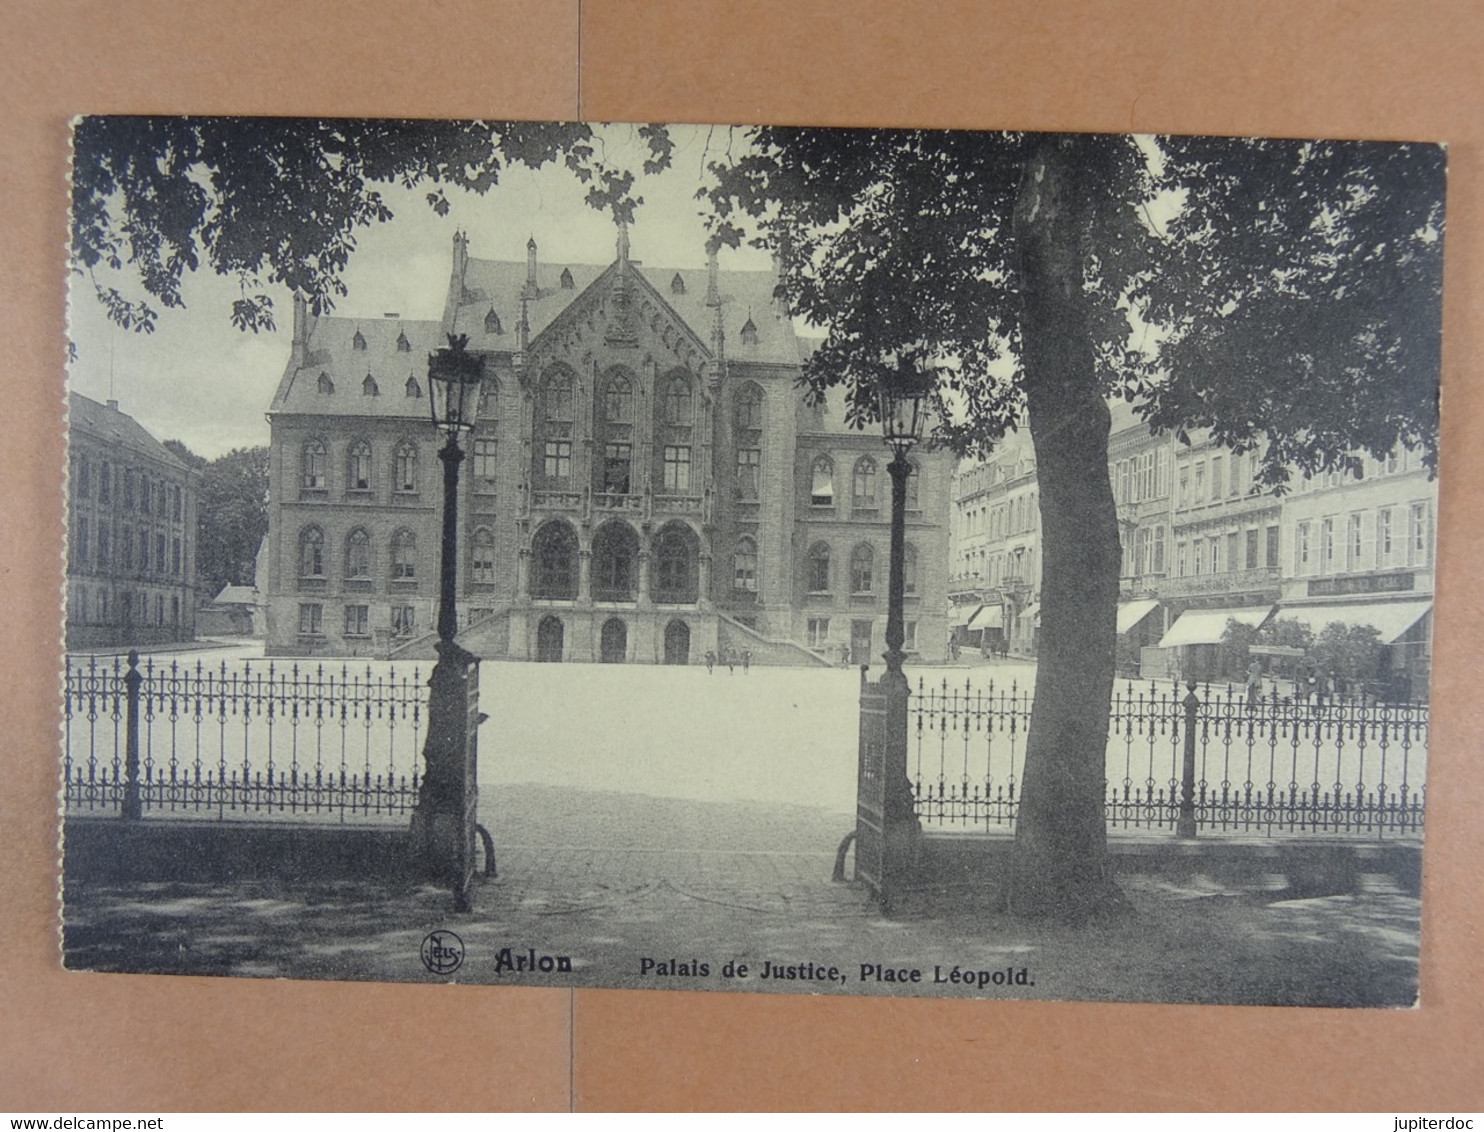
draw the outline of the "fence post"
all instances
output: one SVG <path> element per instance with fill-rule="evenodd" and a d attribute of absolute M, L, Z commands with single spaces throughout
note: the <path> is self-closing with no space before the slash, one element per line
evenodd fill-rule
<path fill-rule="evenodd" d="M 139 653 L 131 650 L 127 657 L 128 669 L 124 677 L 127 698 L 126 717 L 126 749 L 124 789 L 121 805 L 121 817 L 126 820 L 136 820 L 142 818 L 142 805 L 139 777 L 139 693 L 143 678 L 138 669 Z"/>
<path fill-rule="evenodd" d="M 1175 835 L 1180 838 L 1194 838 L 1196 834 L 1195 800 L 1196 722 L 1200 700 L 1196 694 L 1194 680 L 1187 684 L 1187 694 L 1183 701 L 1185 725 L 1180 806 Z"/>

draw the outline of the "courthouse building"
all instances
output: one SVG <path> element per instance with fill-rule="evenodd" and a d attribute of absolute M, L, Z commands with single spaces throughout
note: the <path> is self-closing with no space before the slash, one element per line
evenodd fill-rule
<path fill-rule="evenodd" d="M 192 471 L 112 400 L 104 404 L 74 392 L 69 395 L 69 492 L 66 642 L 68 648 L 128 648 L 194 639 L 197 598 L 195 580 L 197 501 Z"/>
<path fill-rule="evenodd" d="M 706 654 L 750 656 L 754 663 L 876 663 L 884 643 L 890 518 L 889 452 L 877 431 L 849 430 L 838 412 L 805 404 L 798 384 L 808 345 L 775 300 L 773 272 L 722 271 L 714 254 L 703 269 L 653 268 L 630 258 L 627 229 L 620 228 L 616 258 L 606 266 L 543 263 L 532 239 L 524 263 L 471 258 L 467 235 L 455 235 L 449 288 L 442 319 L 311 317 L 302 301 L 295 302 L 291 356 L 271 407 L 270 535 L 259 587 L 265 593 L 267 648 L 277 654 L 378 655 L 427 653 L 437 615 L 442 475 L 427 405 L 427 358 L 454 333 L 487 360 L 479 416 L 461 471 L 458 591 L 459 641 L 480 656 L 552 661 L 700 663 Z M 946 453 L 914 450 L 907 509 L 906 648 L 927 661 L 947 651 L 947 526 L 952 460 Z"/>

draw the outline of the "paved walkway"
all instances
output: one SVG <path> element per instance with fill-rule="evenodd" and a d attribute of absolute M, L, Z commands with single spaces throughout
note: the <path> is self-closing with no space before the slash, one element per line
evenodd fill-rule
<path fill-rule="evenodd" d="M 452 914 L 448 894 L 430 887 L 395 892 L 369 883 L 77 885 L 68 893 L 68 964 L 90 969 L 437 982 L 419 958 L 423 939 L 436 928 L 458 933 L 466 955 L 456 981 L 499 984 L 1198 1002 L 1409 1005 L 1417 987 L 1418 904 L 1383 876 L 1367 877 L 1358 892 L 1276 902 L 1261 883 L 1237 887 L 1208 878 L 1125 878 L 1133 915 L 1111 924 L 1072 930 L 1017 922 L 998 912 L 984 894 L 964 891 L 921 894 L 888 920 L 855 885 L 831 883 L 835 846 L 850 826 L 850 817 L 801 807 L 706 803 L 531 786 L 487 789 L 481 809 L 497 840 L 500 876 L 477 887 L 470 914 Z M 571 973 L 541 972 L 541 957 L 570 960 Z M 763 979 L 764 963 L 805 977 Z M 954 980 L 954 973 L 974 972 L 972 984 Z M 747 965 L 746 980 L 727 974 Z"/>

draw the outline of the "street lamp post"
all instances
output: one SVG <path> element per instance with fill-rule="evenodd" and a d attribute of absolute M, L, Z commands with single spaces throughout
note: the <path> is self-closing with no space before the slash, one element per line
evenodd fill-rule
<path fill-rule="evenodd" d="M 885 441 L 894 454 L 887 468 L 892 483 L 892 501 L 885 660 L 886 669 L 880 683 L 885 697 L 886 749 L 884 815 L 887 854 L 901 861 L 910 859 L 920 826 L 916 817 L 912 788 L 907 772 L 909 683 L 904 673 L 905 517 L 907 485 L 913 468 L 907 454 L 921 439 L 925 420 L 924 401 L 931 377 L 904 364 L 893 370 L 878 388 L 878 408 Z"/>
<path fill-rule="evenodd" d="M 483 718 L 478 711 L 478 659 L 455 642 L 457 629 L 456 590 L 458 552 L 457 497 L 460 465 L 464 455 L 461 441 L 474 429 L 483 374 L 483 358 L 466 352 L 467 336 L 449 336 L 449 346 L 429 355 L 428 385 L 432 421 L 445 440 L 439 454 L 444 470 L 437 659 L 431 678 L 424 776 L 412 820 L 413 849 L 421 872 L 454 891 L 456 911 L 468 911 L 468 891 L 473 872 L 477 778 L 477 727 Z"/>

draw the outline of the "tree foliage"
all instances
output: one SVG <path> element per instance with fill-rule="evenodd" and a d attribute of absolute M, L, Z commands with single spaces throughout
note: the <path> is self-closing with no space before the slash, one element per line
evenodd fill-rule
<path fill-rule="evenodd" d="M 153 331 L 160 308 L 181 308 L 183 278 L 203 266 L 241 283 L 229 317 L 239 330 L 273 330 L 273 302 L 265 287 L 278 283 L 305 295 L 314 314 L 326 313 L 346 293 L 341 277 L 363 227 L 393 218 L 382 190 L 389 185 L 426 188 L 426 201 L 440 215 L 449 211 L 448 189 L 485 194 L 512 164 L 534 169 L 559 161 L 588 187 L 587 203 L 629 220 L 643 198 L 634 194 L 635 172 L 608 164 L 595 128 L 581 123 L 110 116 L 81 118 L 74 129 L 71 264 L 92 279 L 98 298 L 117 325 L 140 332 Z M 663 127 L 643 126 L 637 130 L 647 152 L 642 171 L 656 172 L 668 166 L 672 142 Z M 138 286 L 120 288 L 99 277 L 99 267 L 121 272 L 128 265 Z"/>
<path fill-rule="evenodd" d="M 197 482 L 198 502 L 197 573 L 198 592 L 203 599 L 213 599 L 226 585 L 253 585 L 258 549 L 268 530 L 268 485 L 269 449 L 265 446 L 236 449 L 203 465 Z"/>

